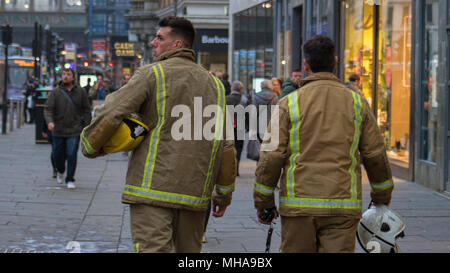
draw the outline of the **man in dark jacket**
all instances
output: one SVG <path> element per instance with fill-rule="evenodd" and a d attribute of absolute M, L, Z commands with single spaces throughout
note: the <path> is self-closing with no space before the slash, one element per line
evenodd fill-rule
<path fill-rule="evenodd" d="M 272 90 L 273 88 L 271 80 L 264 80 L 261 84 L 261 91 L 253 95 L 253 99 L 252 103 L 256 106 L 258 115 L 258 128 L 257 135 L 258 139 L 262 144 L 263 135 L 260 135 L 260 133 L 264 134 L 266 128 L 271 118 L 272 105 L 276 105 L 278 101 L 278 96 Z M 263 128 L 260 127 L 263 126 L 259 123 L 260 115 L 264 112 L 262 111 L 267 111 L 267 122 Z"/>
<path fill-rule="evenodd" d="M 71 69 L 64 69 L 62 73 L 62 81 L 61 85 L 55 88 L 48 98 L 45 106 L 44 115 L 47 122 L 48 129 L 53 133 L 53 141 L 52 143 L 57 172 L 57 179 L 58 183 L 62 183 L 63 177 L 65 170 L 65 162 L 67 158 L 67 175 L 65 180 L 68 189 L 75 189 L 75 181 L 74 176 L 76 168 L 78 147 L 79 147 L 80 134 L 84 126 L 91 122 L 90 106 L 87 94 L 81 87 L 75 84 L 75 72 Z"/>
<path fill-rule="evenodd" d="M 227 106 L 232 106 L 236 107 L 237 105 L 241 104 L 242 95 L 244 87 L 241 81 L 234 81 L 231 86 L 231 92 L 230 94 L 226 96 L 226 102 Z M 237 176 L 239 176 L 239 165 L 241 154 L 243 149 L 244 139 L 242 139 L 238 137 L 237 127 L 236 112 L 234 115 L 234 120 L 233 124 L 234 130 L 234 137 L 236 153 L 237 171 Z"/>
<path fill-rule="evenodd" d="M 301 79 L 302 75 L 302 71 L 301 69 L 297 69 L 293 71 L 290 78 L 285 81 L 284 82 L 282 85 L 282 94 L 280 98 L 280 99 L 294 91 L 298 89 L 299 87 L 299 85 L 298 85 Z"/>

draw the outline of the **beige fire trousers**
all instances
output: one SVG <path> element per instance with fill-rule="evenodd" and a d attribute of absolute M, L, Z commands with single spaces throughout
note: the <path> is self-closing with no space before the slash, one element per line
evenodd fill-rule
<path fill-rule="evenodd" d="M 285 253 L 353 253 L 355 250 L 355 242 L 358 219 L 341 216 L 325 217 L 313 217 L 309 216 L 289 217 L 281 216 L 281 224 L 282 240 L 280 248 L 280 252 Z"/>
<path fill-rule="evenodd" d="M 202 238 L 206 213 L 205 211 L 193 211 L 152 206 L 143 204 L 130 204 L 131 231 L 133 240 L 134 251 L 140 253 L 200 253 L 202 246 Z"/>

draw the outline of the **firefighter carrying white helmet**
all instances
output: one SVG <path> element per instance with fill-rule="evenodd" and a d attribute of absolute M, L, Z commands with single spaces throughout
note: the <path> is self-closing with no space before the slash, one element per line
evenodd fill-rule
<path fill-rule="evenodd" d="M 396 242 L 396 239 L 400 237 L 404 237 L 405 224 L 401 217 L 392 211 L 385 205 L 371 205 L 363 214 L 361 219 L 358 225 L 357 236 L 358 241 L 361 246 L 366 252 L 376 253 L 397 253 L 402 252 Z"/>

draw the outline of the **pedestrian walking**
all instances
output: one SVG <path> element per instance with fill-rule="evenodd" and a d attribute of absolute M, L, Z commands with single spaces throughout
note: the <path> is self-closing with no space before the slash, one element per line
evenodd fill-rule
<path fill-rule="evenodd" d="M 231 91 L 232 91 L 231 89 L 231 85 L 229 81 L 228 82 L 229 76 L 227 73 L 223 73 L 225 74 L 222 74 L 222 78 L 221 79 L 222 83 L 224 86 L 225 90 L 225 94 L 226 96 L 230 95 Z"/>
<path fill-rule="evenodd" d="M 223 132 L 226 116 L 219 113 L 215 118 L 215 138 L 209 139 L 203 138 L 199 140 L 182 139 L 176 140 L 173 136 L 172 127 L 177 120 L 171 117 L 172 109 L 188 108 L 194 114 L 194 102 L 201 99 L 203 107 L 213 105 L 215 109 L 225 110 L 225 91 L 221 81 L 195 62 L 195 54 L 192 49 L 195 33 L 192 23 L 185 18 L 170 16 L 160 20 L 156 37 L 152 42 L 154 63 L 139 68 L 127 84 L 117 91 L 109 95 L 103 107 L 97 110 L 94 120 L 82 133 L 82 150 L 84 155 L 91 158 L 103 155 L 102 147 L 109 140 L 124 117 L 130 113 L 139 113 L 151 129 L 140 145 L 132 152 L 126 178 L 126 186 L 122 196 L 122 202 L 130 205 L 131 230 L 135 252 L 201 252 L 202 236 L 208 203 L 213 199 L 212 210 L 214 217 L 222 217 L 230 203 L 235 181 L 235 153 L 233 141 L 225 141 L 219 137 Z"/>
<path fill-rule="evenodd" d="M 44 111 L 44 117 L 47 122 L 48 130 L 52 132 L 53 136 L 52 142 L 53 156 L 57 171 L 57 180 L 60 185 L 63 181 L 63 177 L 66 169 L 66 160 L 67 162 L 67 173 L 65 180 L 67 188 L 72 189 L 76 189 L 74 176 L 76 171 L 77 161 L 77 154 L 79 146 L 80 134 L 84 126 L 91 121 L 90 106 L 85 90 L 80 87 L 75 81 L 76 75 L 72 69 L 66 68 L 62 70 L 62 83 L 51 92 L 47 100 Z"/>
<path fill-rule="evenodd" d="M 361 89 L 360 80 L 360 76 L 356 74 L 353 74 L 349 76 L 349 81 L 345 83 L 346 87 L 347 87 L 356 92 L 362 96 L 364 97 L 364 94 Z"/>
<path fill-rule="evenodd" d="M 111 92 L 111 91 L 106 85 L 103 74 L 99 73 L 95 76 L 97 76 L 97 80 L 94 86 L 92 86 L 89 90 L 89 99 L 94 100 L 105 100 L 106 96 L 108 96 Z"/>
<path fill-rule="evenodd" d="M 238 132 L 238 126 L 237 115 L 235 112 L 233 118 L 234 136 L 234 140 L 236 152 L 236 175 L 239 176 L 239 165 L 244 143 L 244 139 L 238 136 L 244 136 L 244 132 Z M 244 87 L 243 83 L 239 81 L 234 81 L 231 86 L 231 92 L 226 98 L 226 102 L 227 106 L 231 106 L 235 107 L 241 104 Z"/>
<path fill-rule="evenodd" d="M 282 98 L 286 96 L 299 88 L 299 83 L 302 77 L 302 71 L 299 67 L 299 69 L 295 69 L 291 74 L 290 78 L 287 79 L 283 82 L 282 87 L 282 93 L 280 98 Z"/>
<path fill-rule="evenodd" d="M 51 145 L 53 141 L 53 136 L 51 131 L 48 128 L 47 123 L 44 118 L 42 124 L 42 135 Z M 52 167 L 52 176 L 53 178 L 57 178 L 57 173 L 56 164 L 54 159 L 53 144 L 51 147 L 50 159 Z"/>
<path fill-rule="evenodd" d="M 259 132 L 264 132 L 266 127 L 269 122 L 271 118 L 272 109 L 272 105 L 276 105 L 278 101 L 278 97 L 273 91 L 273 86 L 271 80 L 267 79 L 261 82 L 261 91 L 253 95 L 252 102 L 256 107 L 257 111 L 257 130 L 256 134 L 258 139 L 261 144 L 262 142 L 263 136 L 260 136 Z M 267 123 L 263 125 L 259 123 L 261 114 L 266 114 L 267 119 Z M 263 129 L 259 129 L 263 126 Z"/>
<path fill-rule="evenodd" d="M 359 94 L 350 90 L 332 73 L 337 63 L 334 44 L 328 37 L 318 35 L 304 43 L 303 50 L 305 58 L 303 64 L 307 77 L 300 82 L 300 88 L 279 101 L 279 120 L 272 120 L 268 128 L 269 133 L 274 122 L 279 122 L 279 144 L 277 150 L 261 152 L 261 158 L 257 165 L 254 196 L 254 201 L 259 221 L 264 224 L 270 224 L 268 220 L 261 219 L 260 214 L 267 215 L 268 210 L 273 217 L 279 216 L 274 201 L 274 191 L 281 173 L 279 213 L 281 217 L 282 233 L 281 252 L 354 252 L 356 230 L 362 211 L 362 194 L 360 160 L 360 154 L 372 188 L 371 195 L 373 203 L 386 205 L 390 203 L 393 186 L 392 175 L 383 140 L 377 125 L 376 119 L 367 101 Z"/>
<path fill-rule="evenodd" d="M 124 74 L 122 77 L 120 85 L 120 87 L 122 87 L 126 84 L 128 83 L 131 78 L 131 75 L 129 74 Z"/>
<path fill-rule="evenodd" d="M 33 99 L 35 91 L 38 86 L 38 83 L 34 76 L 31 76 L 29 73 L 26 81 L 25 84 L 25 92 L 24 90 L 23 94 L 25 96 L 24 113 L 23 111 L 25 123 L 26 122 L 32 124 L 34 121 L 34 99 Z"/>
<path fill-rule="evenodd" d="M 282 81 L 280 79 L 276 78 L 273 78 L 271 79 L 273 88 L 273 92 L 279 97 L 281 96 L 282 92 L 281 85 L 282 87 Z"/>
<path fill-rule="evenodd" d="M 91 87 L 91 78 L 87 78 L 87 84 L 83 87 L 85 90 L 87 95 L 88 93 L 89 95 L 89 91 Z"/>

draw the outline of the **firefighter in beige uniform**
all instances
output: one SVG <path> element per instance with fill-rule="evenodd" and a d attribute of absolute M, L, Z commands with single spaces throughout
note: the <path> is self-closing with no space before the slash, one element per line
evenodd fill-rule
<path fill-rule="evenodd" d="M 345 87 L 332 72 L 337 62 L 334 52 L 335 48 L 333 43 L 328 37 L 316 36 L 304 44 L 304 67 L 308 77 L 301 81 L 299 89 L 279 101 L 279 144 L 277 150 L 261 152 L 256 172 L 254 199 L 260 223 L 269 224 L 261 215 L 266 215 L 268 211 L 276 217 L 278 216 L 274 201 L 274 191 L 281 173 L 279 214 L 281 215 L 282 233 L 281 252 L 354 252 L 356 230 L 362 209 L 360 154 L 371 184 L 371 199 L 376 204 L 389 204 L 393 187 L 391 171 L 387 158 L 384 143 L 369 105 L 361 95 Z M 273 118 L 267 132 L 271 132 L 272 123 L 276 122 Z"/>
<path fill-rule="evenodd" d="M 235 180 L 235 153 L 233 141 L 225 141 L 219 136 L 224 132 L 225 114 L 217 114 L 215 126 L 215 136 L 213 140 L 173 140 L 172 135 L 172 127 L 178 118 L 171 116 L 173 106 L 186 105 L 194 114 L 194 97 L 202 98 L 203 107 L 212 105 L 225 112 L 225 90 L 220 81 L 200 66 L 195 63 L 195 53 L 191 48 L 195 33 L 190 21 L 180 17 L 165 17 L 159 23 L 160 28 L 155 39 L 152 43 L 156 62 L 138 69 L 127 85 L 107 97 L 104 106 L 97 111 L 94 120 L 82 133 L 82 146 L 83 154 L 89 157 L 95 157 L 103 154 L 102 147 L 114 133 L 124 117 L 131 112 L 139 113 L 150 128 L 148 135 L 134 151 L 131 157 L 126 178 L 126 185 L 121 201 L 130 205 L 131 229 L 135 251 L 140 252 L 200 252 L 205 213 L 212 194 L 213 198 L 213 216 L 221 217 L 230 203 Z"/>

